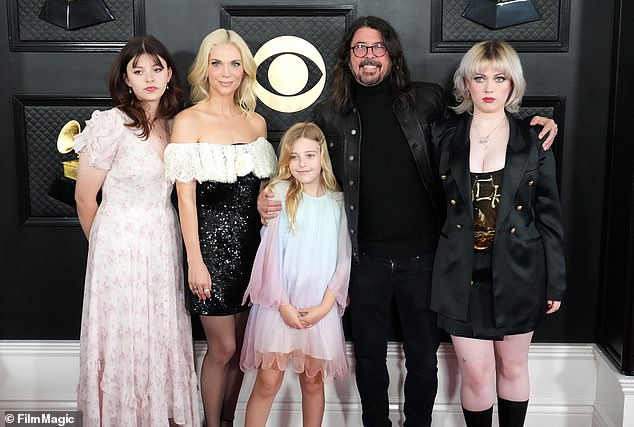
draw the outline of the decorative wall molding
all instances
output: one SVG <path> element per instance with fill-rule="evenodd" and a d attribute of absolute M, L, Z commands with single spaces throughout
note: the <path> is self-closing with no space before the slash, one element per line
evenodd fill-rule
<path fill-rule="evenodd" d="M 634 378 L 619 375 L 595 344 L 532 344 L 529 355 L 532 389 L 526 427 L 592 427 L 634 426 Z M 45 409 L 70 410 L 75 408 L 75 393 L 78 374 L 79 341 L 0 341 L 0 409 Z M 439 353 L 439 389 L 434 410 L 434 426 L 457 427 L 463 424 L 459 396 L 459 379 L 457 375 L 455 355 L 449 344 L 442 344 Z M 354 382 L 352 348 L 350 344 L 347 350 L 352 372 L 347 380 L 328 384 L 326 390 L 326 410 L 324 426 L 361 426 L 361 407 Z M 273 426 L 289 426 L 301 425 L 301 394 L 295 375 L 289 372 L 275 401 L 269 424 Z M 388 349 L 388 367 L 391 375 L 390 396 L 392 421 L 397 425 L 401 420 L 402 391 L 405 369 L 400 343 L 390 343 Z M 237 418 L 238 426 L 243 420 L 245 407 L 255 376 L 253 371 L 246 375 L 238 405 Z M 205 350 L 205 342 L 195 342 L 196 363 L 199 369 Z"/>
<path fill-rule="evenodd" d="M 315 6 L 305 5 L 226 5 L 221 7 L 220 14 L 221 27 L 234 30 L 244 38 L 257 59 L 260 53 L 266 52 L 258 68 L 257 80 L 259 85 L 274 93 L 268 74 L 270 64 L 280 55 L 284 54 L 300 60 L 304 63 L 307 73 L 305 87 L 290 93 L 272 95 L 284 100 L 305 96 L 325 77 L 323 89 L 316 95 L 323 97 L 329 92 L 331 81 L 330 74 L 336 62 L 336 50 L 343 34 L 355 17 L 355 5 L 323 5 Z M 313 116 L 313 109 L 316 101 L 291 112 L 269 106 L 261 98 L 256 110 L 267 119 L 268 137 L 273 144 L 277 144 L 286 130 L 296 122 L 310 121 Z M 305 45 L 313 45 L 309 48 L 282 43 L 286 49 L 280 47 L 280 51 L 272 52 L 266 49 L 259 50 L 265 45 L 288 35 L 302 39 Z M 314 56 L 320 56 L 318 63 L 323 60 L 324 71 L 315 63 Z M 288 80 L 301 73 L 292 73 Z"/>
<path fill-rule="evenodd" d="M 625 427 L 634 425 L 634 377 L 620 374 L 614 364 L 610 356 L 606 354 L 603 350 L 597 347 L 596 349 L 597 369 L 597 396 L 594 408 L 593 421 L 593 427 Z"/>
<path fill-rule="evenodd" d="M 461 0 L 432 0 L 431 11 L 431 52 L 465 52 L 477 41 L 492 38 L 499 38 L 509 41 L 517 51 L 526 52 L 568 52 L 570 17 L 570 0 L 533 0 L 534 5 L 541 16 L 541 20 L 496 30 L 492 30 L 466 19 L 462 15 L 467 5 L 467 1 Z"/>
<path fill-rule="evenodd" d="M 59 27 L 38 18 L 43 5 L 44 0 L 7 0 L 9 23 L 9 39 L 11 51 L 77 52 L 117 52 L 123 47 L 129 38 L 145 33 L 145 0 L 108 0 L 107 5 L 115 20 L 93 26 L 70 31 Z"/>
<path fill-rule="evenodd" d="M 75 209 L 49 196 L 48 193 L 56 178 L 63 176 L 62 160 L 70 160 L 77 156 L 72 152 L 64 155 L 59 153 L 56 145 L 58 133 L 67 122 L 74 119 L 79 121 L 82 129 L 94 110 L 98 109 L 103 110 L 111 107 L 112 101 L 105 97 L 53 97 L 22 96 L 13 98 L 14 120 L 18 178 L 20 223 L 29 226 L 77 226 L 78 222 Z"/>

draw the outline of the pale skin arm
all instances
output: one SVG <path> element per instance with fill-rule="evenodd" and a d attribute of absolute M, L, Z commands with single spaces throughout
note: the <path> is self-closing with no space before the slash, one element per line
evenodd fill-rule
<path fill-rule="evenodd" d="M 107 175 L 108 171 L 103 170 L 92 167 L 88 164 L 87 156 L 80 156 L 78 172 L 75 193 L 75 197 L 77 212 L 81 227 L 88 240 L 94 219 L 98 209 L 97 195 L 102 186 Z"/>
<path fill-rule="evenodd" d="M 544 150 L 548 150 L 552 145 L 557 134 L 558 130 L 557 124 L 551 119 L 539 116 L 534 116 L 530 123 L 531 126 L 540 125 L 544 127 L 538 136 L 540 140 L 547 135 L 547 137 L 542 146 L 543 146 Z"/>
<path fill-rule="evenodd" d="M 210 274 L 203 260 L 200 248 L 196 200 L 196 181 L 189 182 L 176 182 L 179 211 L 179 219 L 186 250 L 186 255 L 188 266 L 188 283 L 191 291 L 202 300 L 206 300 L 211 294 L 211 288 L 212 282 Z M 198 142 L 197 124 L 186 110 L 178 115 L 174 122 L 171 137 L 171 141 L 182 142 Z"/>
<path fill-rule="evenodd" d="M 196 203 L 196 181 L 185 183 L 177 182 L 176 187 L 178 196 L 179 218 L 181 229 L 186 250 L 186 256 L 188 267 L 188 283 L 191 291 L 202 300 L 206 300 L 211 294 L 211 276 L 203 260 L 200 248 L 198 229 L 198 223 Z"/>
<path fill-rule="evenodd" d="M 329 289 L 327 289 L 322 300 L 321 304 L 312 307 L 296 309 L 300 316 L 300 320 L 303 327 L 307 328 L 311 327 L 320 321 L 325 316 L 328 314 L 336 302 L 336 298 L 334 293 Z"/>
<path fill-rule="evenodd" d="M 265 181 L 260 188 L 260 192 L 257 199 L 257 208 L 260 215 L 261 223 L 266 226 L 268 224 L 267 220 L 277 217 L 277 212 L 281 210 L 281 202 L 273 199 L 274 195 L 272 191 L 264 192 L 263 190 L 266 184 Z M 259 115 L 254 115 L 258 128 L 258 133 L 262 136 L 266 137 L 267 133 L 265 120 Z"/>

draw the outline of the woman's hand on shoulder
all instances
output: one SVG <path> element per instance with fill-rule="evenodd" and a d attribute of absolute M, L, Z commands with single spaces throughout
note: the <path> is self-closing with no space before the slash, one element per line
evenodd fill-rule
<path fill-rule="evenodd" d="M 547 309 L 546 314 L 551 314 L 559 310 L 559 309 L 561 305 L 561 301 L 557 301 L 549 300 L 547 302 Z"/>

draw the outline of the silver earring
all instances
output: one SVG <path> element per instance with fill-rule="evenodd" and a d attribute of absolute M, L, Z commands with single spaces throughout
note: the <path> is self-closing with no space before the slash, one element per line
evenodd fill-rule
<path fill-rule="evenodd" d="M 169 90 L 170 89 L 169 84 L 170 83 L 167 83 L 166 88 L 166 90 Z"/>
<path fill-rule="evenodd" d="M 130 95 L 132 95 L 132 89 L 129 85 L 128 90 Z"/>

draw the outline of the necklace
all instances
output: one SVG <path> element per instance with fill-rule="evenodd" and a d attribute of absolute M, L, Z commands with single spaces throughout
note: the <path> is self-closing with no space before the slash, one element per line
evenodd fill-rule
<path fill-rule="evenodd" d="M 474 125 L 477 136 L 477 141 L 475 141 L 479 144 L 483 144 L 485 147 L 485 149 L 488 148 L 489 139 L 494 133 L 497 129 L 504 121 L 506 119 L 505 115 L 501 120 L 489 133 L 489 134 L 483 137 L 481 136 L 477 125 L 475 120 L 472 121 L 473 125 Z"/>
<path fill-rule="evenodd" d="M 153 120 L 151 123 L 151 132 L 154 136 L 158 137 L 159 140 L 163 141 L 164 137 L 166 133 L 166 127 L 164 121 L 165 120 Z"/>

